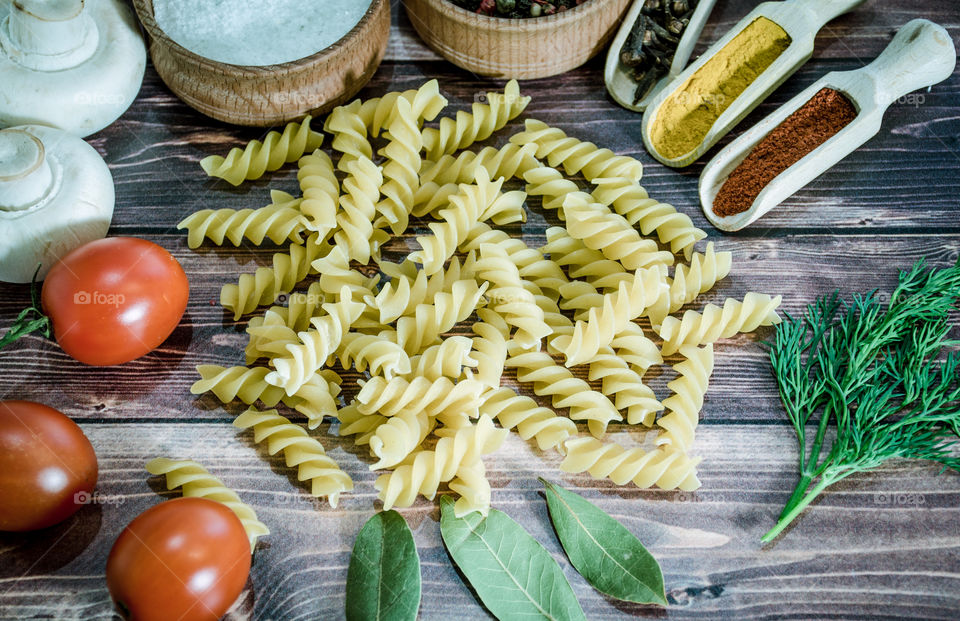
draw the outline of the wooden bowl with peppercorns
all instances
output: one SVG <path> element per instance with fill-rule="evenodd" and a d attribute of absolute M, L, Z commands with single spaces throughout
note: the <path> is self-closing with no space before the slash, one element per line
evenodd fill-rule
<path fill-rule="evenodd" d="M 456 0 L 403 0 L 407 14 L 415 30 L 429 47 L 458 66 L 479 75 L 502 78 L 531 79 L 553 76 L 578 67 L 600 52 L 615 32 L 631 0 L 578 0 L 543 0 Z M 472 11 L 460 5 L 473 7 L 475 3 L 478 7 Z M 531 17 L 517 17 L 529 11 Z M 502 17 L 498 14 L 510 15 L 515 17 Z"/>

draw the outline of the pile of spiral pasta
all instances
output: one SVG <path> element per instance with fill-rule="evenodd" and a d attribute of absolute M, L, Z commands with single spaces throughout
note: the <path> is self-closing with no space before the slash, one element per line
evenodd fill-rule
<path fill-rule="evenodd" d="M 385 508 L 411 506 L 419 495 L 432 499 L 442 484 L 457 494 L 456 513 L 489 510 L 490 490 L 482 457 L 498 449 L 509 431 L 563 454 L 562 470 L 644 487 L 691 490 L 699 487 L 692 444 L 713 364 L 713 342 L 777 322 L 780 299 L 756 293 L 672 316 L 730 273 L 731 254 L 694 246 L 707 235 L 673 207 L 650 198 L 640 184 L 642 164 L 531 119 L 503 148 L 464 149 L 487 138 L 522 113 L 529 101 L 512 80 L 502 92 L 428 128 L 447 104 L 434 79 L 418 89 L 336 107 L 325 122 L 337 163 L 319 148 L 324 136 L 310 127 L 310 118 L 201 164 L 208 173 L 237 184 L 298 160 L 301 198 L 274 190 L 271 205 L 259 209 L 199 211 L 183 221 L 192 248 L 205 241 L 289 244 L 289 251 L 275 253 L 272 264 L 223 287 L 220 301 L 238 319 L 288 294 L 287 305 L 275 305 L 249 319 L 245 367 L 200 366 L 193 394 L 210 392 L 225 403 L 236 399 L 252 407 L 234 421 L 298 472 L 298 478 L 333 505 L 354 483 L 305 428 L 272 409 L 281 403 L 304 416 L 312 430 L 327 416 L 339 420 L 338 433 L 368 447 L 381 474 L 374 483 Z M 494 227 L 524 221 L 526 200 L 553 211 L 567 226 L 549 228 L 545 247 L 534 248 Z M 420 248 L 397 264 L 381 259 L 381 246 L 407 229 L 410 218 L 430 216 L 429 233 L 416 238 Z M 610 422 L 656 428 L 655 448 L 626 448 L 605 436 Z M 661 402 L 642 379 L 646 371 L 673 353 L 680 354 L 669 396 Z M 363 373 L 355 397 L 344 403 L 337 366 Z M 552 409 L 502 383 L 507 369 Z M 472 337 L 443 335 L 473 316 Z M 525 183 L 525 192 L 502 189 L 510 178 Z M 589 193 L 563 174 L 583 177 L 593 190 Z M 588 383 L 569 370 L 586 364 Z M 357 268 L 376 264 L 377 276 L 368 277 Z M 376 160 L 371 140 L 383 141 Z M 649 319 L 652 335 L 636 321 Z M 307 290 L 293 291 L 310 278 Z M 686 261 L 671 269 L 678 255 Z"/>

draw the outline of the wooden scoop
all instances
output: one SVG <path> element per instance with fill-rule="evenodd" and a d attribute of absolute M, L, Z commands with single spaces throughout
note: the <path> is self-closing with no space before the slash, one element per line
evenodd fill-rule
<path fill-rule="evenodd" d="M 634 104 L 637 84 L 630 75 L 629 69 L 623 66 L 620 60 L 620 52 L 643 7 L 645 0 L 636 0 L 625 17 L 608 51 L 605 68 L 605 81 L 606 87 L 611 96 L 618 104 L 632 111 L 643 112 L 654 96 L 684 70 L 710 14 L 717 0 L 700 0 L 680 38 L 668 73 L 655 83 L 638 103 Z"/>
<path fill-rule="evenodd" d="M 816 34 L 827 22 L 861 4 L 865 0 L 789 0 L 785 2 L 767 2 L 759 5 L 650 101 L 644 116 L 642 134 L 646 148 L 655 159 L 670 167 L 683 167 L 691 164 L 714 145 L 812 56 Z M 779 25 L 791 38 L 790 46 L 765 71 L 744 90 L 716 120 L 700 144 L 686 154 L 671 159 L 657 151 L 651 138 L 651 128 L 665 100 L 685 84 L 690 77 L 749 25 L 762 16 Z"/>
<path fill-rule="evenodd" d="M 893 102 L 915 90 L 941 82 L 951 76 L 956 64 L 956 51 L 950 36 L 944 28 L 927 20 L 917 18 L 902 27 L 882 54 L 869 65 L 859 70 L 829 73 L 753 127 L 718 153 L 705 167 L 700 180 L 699 189 L 702 208 L 708 220 L 720 230 L 737 231 L 749 225 L 877 134 L 885 111 Z M 720 217 L 713 212 L 713 200 L 730 174 L 763 138 L 823 88 L 829 88 L 844 93 L 857 108 L 858 116 L 838 133 L 771 181 L 761 192 L 748 210 L 732 216 Z"/>

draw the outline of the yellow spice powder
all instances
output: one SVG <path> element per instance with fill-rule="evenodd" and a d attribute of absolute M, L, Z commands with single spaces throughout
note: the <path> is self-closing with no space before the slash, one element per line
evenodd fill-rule
<path fill-rule="evenodd" d="M 766 18 L 759 17 L 748 25 L 700 68 L 679 88 L 663 102 L 651 127 L 651 140 L 656 150 L 666 158 L 678 158 L 694 150 L 703 140 L 718 118 L 748 86 L 756 80 L 790 45 L 791 39 L 781 26 Z"/>

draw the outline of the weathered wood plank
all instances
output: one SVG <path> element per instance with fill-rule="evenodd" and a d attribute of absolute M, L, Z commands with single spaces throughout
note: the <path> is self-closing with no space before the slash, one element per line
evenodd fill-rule
<path fill-rule="evenodd" d="M 955 535 L 955 507 L 960 498 L 960 477 L 915 463 L 896 463 L 838 486 L 797 522 L 793 530 L 774 545 L 761 548 L 758 537 L 769 527 L 793 483 L 795 444 L 789 429 L 777 427 L 735 425 L 701 429 L 695 448 L 705 457 L 701 470 L 704 488 L 692 493 L 643 490 L 558 472 L 559 455 L 542 453 L 513 435 L 501 450 L 487 458 L 495 505 L 519 522 L 560 561 L 591 619 L 662 616 L 660 610 L 614 602 L 597 594 L 571 569 L 552 531 L 536 477 L 542 475 L 580 492 L 620 520 L 641 538 L 663 565 L 673 618 L 770 617 L 856 619 L 867 617 L 949 619 L 960 604 L 960 546 Z M 174 493 L 162 492 L 159 478 L 149 478 L 142 463 L 157 455 L 198 458 L 252 505 L 274 534 L 263 538 L 254 560 L 252 588 L 242 603 L 256 619 L 341 619 L 346 568 L 355 533 L 375 509 L 374 473 L 367 471 L 368 458 L 349 447 L 349 441 L 326 435 L 317 435 L 355 480 L 356 492 L 343 497 L 337 511 L 307 495 L 276 458 L 265 462 L 248 435 L 223 424 L 140 425 L 84 424 L 100 458 L 99 504 L 88 507 L 61 529 L 64 536 L 48 563 L 30 566 L 52 543 L 52 537 L 0 535 L 0 617 L 46 613 L 58 619 L 108 618 L 109 605 L 102 574 L 108 547 L 132 516 Z M 415 532 L 424 578 L 421 618 L 487 618 L 483 610 L 451 565 L 440 540 L 436 503 L 421 498 L 413 508 L 401 510 Z"/>

